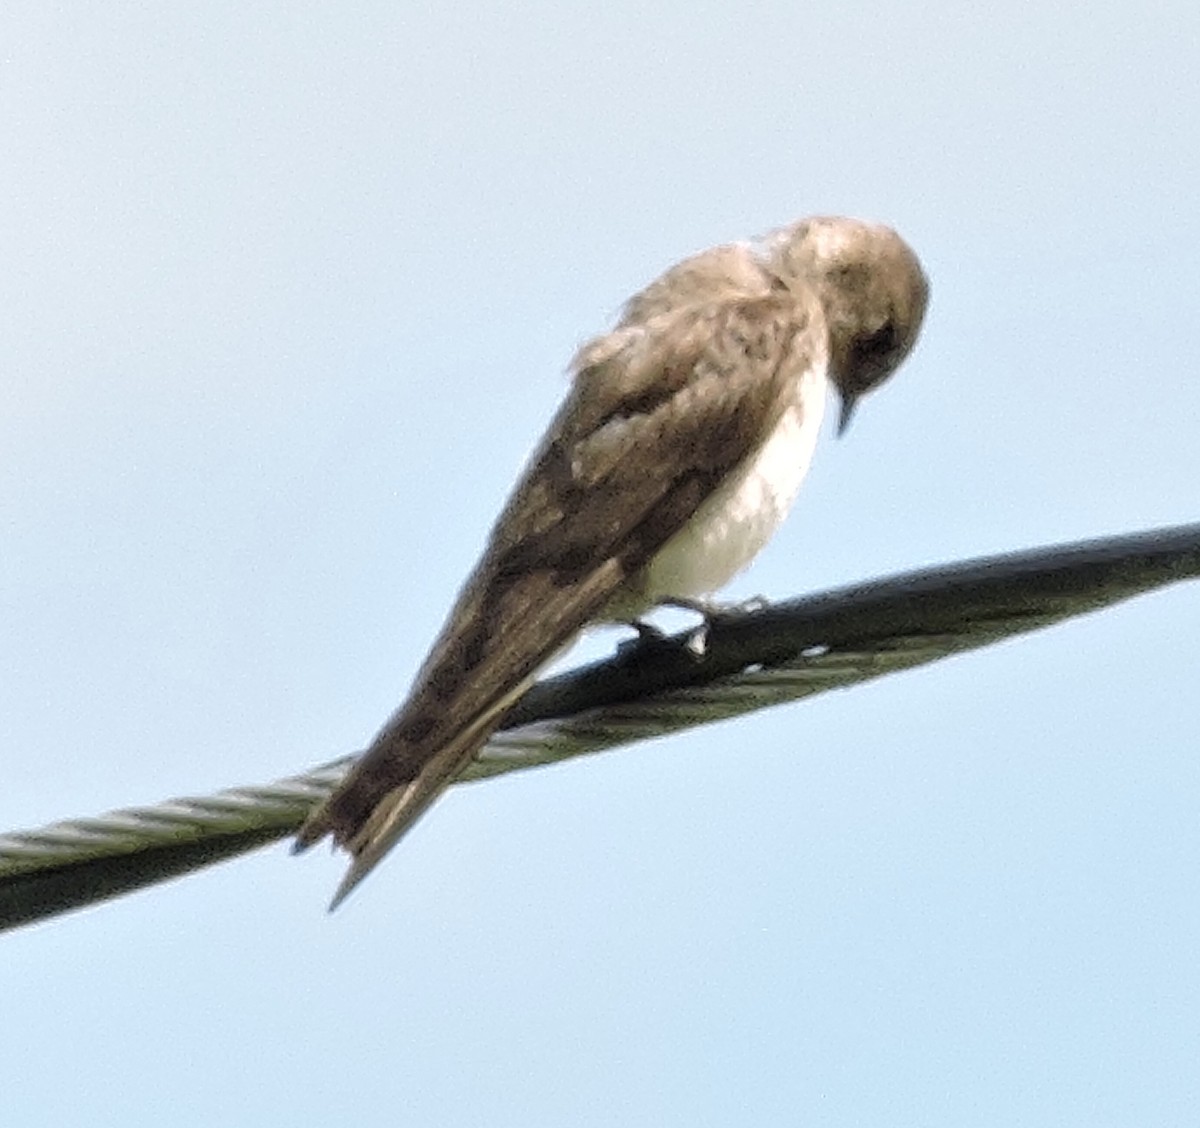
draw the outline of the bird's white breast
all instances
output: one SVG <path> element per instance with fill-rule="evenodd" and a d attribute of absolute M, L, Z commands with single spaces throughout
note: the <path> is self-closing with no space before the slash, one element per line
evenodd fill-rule
<path fill-rule="evenodd" d="M 789 512 L 810 464 L 824 412 L 827 384 L 824 364 L 813 364 L 797 382 L 795 397 L 765 440 L 698 509 L 686 525 L 668 541 L 650 563 L 639 585 L 639 594 L 648 607 L 668 597 L 696 597 L 714 593 L 748 565 L 769 540 Z"/>

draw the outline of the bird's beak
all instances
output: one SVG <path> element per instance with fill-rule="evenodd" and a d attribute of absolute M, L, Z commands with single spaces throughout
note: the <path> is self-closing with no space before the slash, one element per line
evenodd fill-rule
<path fill-rule="evenodd" d="M 848 428 L 857 403 L 857 398 L 849 394 L 844 394 L 841 399 L 841 408 L 836 433 L 839 438 L 845 434 Z"/>

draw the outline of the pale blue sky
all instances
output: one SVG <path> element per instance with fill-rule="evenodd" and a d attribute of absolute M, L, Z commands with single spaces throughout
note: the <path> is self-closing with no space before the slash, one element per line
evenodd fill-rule
<path fill-rule="evenodd" d="M 604 4 L 7 4 L 0 21 L 0 827 L 17 827 L 287 774 L 365 743 L 398 700 L 525 455 L 558 401 L 566 359 L 635 289 L 683 254 L 818 211 L 889 220 L 924 257 L 934 290 L 923 342 L 893 383 L 864 406 L 846 442 L 824 441 L 795 515 L 734 593 L 784 596 L 923 563 L 1200 518 L 1200 387 L 1194 349 L 1200 303 L 1200 17 L 1192 4 Z M 277 848 L 124 900 L 0 938 L 4 1113 L 17 1125 L 853 1125 L 1193 1125 L 1200 1107 L 1200 777 L 1195 720 L 1200 594 L 1193 585 L 989 651 L 766 715 L 453 794 L 333 919 L 323 912 L 342 862 Z"/>

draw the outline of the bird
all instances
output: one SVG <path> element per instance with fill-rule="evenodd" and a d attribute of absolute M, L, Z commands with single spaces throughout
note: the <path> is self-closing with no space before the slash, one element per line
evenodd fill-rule
<path fill-rule="evenodd" d="M 752 560 L 784 519 L 808 470 L 830 386 L 840 399 L 839 435 L 844 432 L 861 398 L 888 378 L 915 345 L 928 302 L 929 283 L 916 255 L 894 230 L 884 225 L 846 217 L 818 216 L 792 222 L 753 240 L 719 245 L 680 261 L 626 302 L 613 328 L 581 346 L 570 365 L 570 388 L 519 478 L 403 702 L 331 795 L 308 816 L 295 837 L 297 853 L 330 835 L 352 860 L 329 908 L 336 908 L 468 765 L 543 668 L 591 625 L 608 622 L 639 624 L 641 616 L 661 603 L 708 609 L 713 595 Z"/>

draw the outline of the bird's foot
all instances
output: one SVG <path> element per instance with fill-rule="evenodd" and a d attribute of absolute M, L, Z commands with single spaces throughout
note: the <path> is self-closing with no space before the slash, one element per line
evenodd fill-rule
<path fill-rule="evenodd" d="M 661 606 L 670 607 L 699 614 L 707 623 L 718 623 L 724 620 L 731 620 L 747 614 L 762 610 L 769 606 L 769 601 L 761 595 L 742 600 L 724 603 L 701 597 L 670 597 L 661 601 Z"/>
<path fill-rule="evenodd" d="M 702 622 L 682 637 L 671 635 L 644 620 L 631 620 L 626 624 L 636 632 L 636 637 L 618 645 L 618 655 L 640 661 L 679 652 L 680 647 L 698 661 L 708 652 L 709 637 L 713 628 L 769 606 L 765 597 L 757 596 L 743 601 L 723 603 L 704 598 L 672 597 L 661 600 L 658 606 L 688 611 L 701 616 Z"/>
<path fill-rule="evenodd" d="M 636 632 L 636 636 L 618 644 L 617 653 L 619 657 L 639 662 L 677 655 L 681 649 L 697 658 L 705 654 L 706 623 L 690 632 L 682 640 L 643 620 L 630 620 L 625 624 Z"/>
<path fill-rule="evenodd" d="M 622 624 L 636 632 L 636 637 L 620 642 L 617 647 L 617 653 L 622 656 L 642 655 L 651 653 L 657 650 L 674 649 L 675 645 L 668 634 L 652 624 L 639 619 L 631 619 Z"/>
<path fill-rule="evenodd" d="M 753 612 L 761 610 L 769 605 L 765 597 L 757 596 L 741 601 L 722 603 L 702 597 L 670 597 L 659 602 L 661 606 L 692 612 L 700 616 L 703 620 L 686 638 L 685 647 L 698 659 L 703 658 L 708 651 L 709 637 L 713 629 Z"/>

